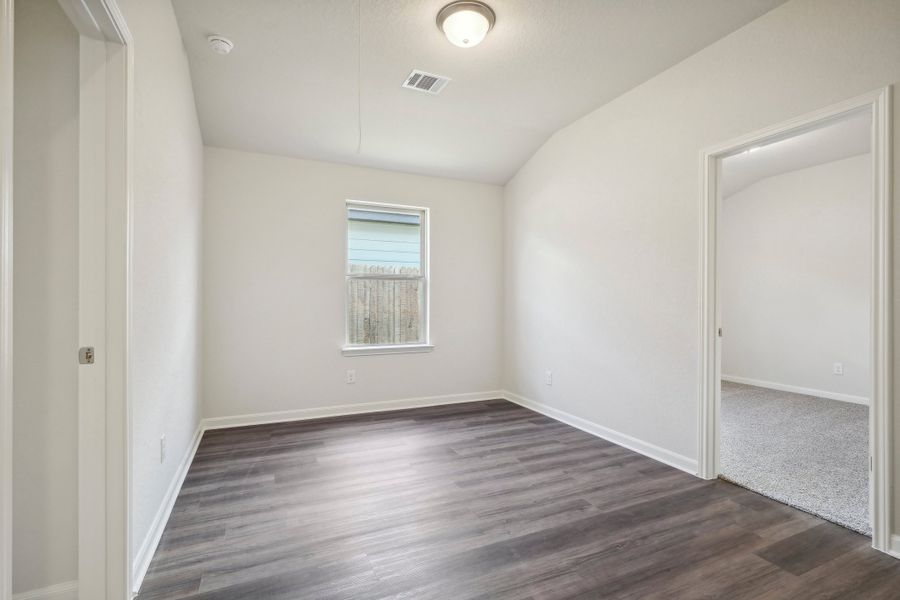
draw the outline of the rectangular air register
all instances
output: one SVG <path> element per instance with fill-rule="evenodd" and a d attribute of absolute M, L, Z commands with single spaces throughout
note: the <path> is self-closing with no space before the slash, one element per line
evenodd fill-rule
<path fill-rule="evenodd" d="M 404 82 L 402 87 L 410 89 L 435 95 L 439 93 L 449 82 L 450 78 L 417 70 L 413 70 Z"/>

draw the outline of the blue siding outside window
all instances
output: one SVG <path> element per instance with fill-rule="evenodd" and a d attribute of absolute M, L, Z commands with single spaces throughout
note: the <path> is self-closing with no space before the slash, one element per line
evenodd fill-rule
<path fill-rule="evenodd" d="M 359 271 L 366 267 L 384 267 L 397 272 L 412 273 L 419 272 L 421 261 L 420 216 L 359 210 L 350 210 L 348 224 L 348 260 L 351 271 Z"/>

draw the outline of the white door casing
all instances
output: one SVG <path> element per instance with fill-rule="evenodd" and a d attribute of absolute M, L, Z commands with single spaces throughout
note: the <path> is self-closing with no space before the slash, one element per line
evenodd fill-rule
<path fill-rule="evenodd" d="M 789 137 L 854 112 L 870 109 L 872 116 L 871 143 L 873 190 L 871 325 L 872 400 L 870 407 L 870 519 L 873 532 L 872 545 L 877 550 L 889 553 L 892 528 L 891 518 L 892 500 L 892 315 L 892 261 L 891 148 L 891 87 L 886 87 L 701 151 L 700 260 L 700 373 L 698 475 L 711 480 L 719 475 L 721 346 L 718 330 L 721 326 L 717 266 L 720 193 L 719 180 L 722 159 L 743 150 Z"/>

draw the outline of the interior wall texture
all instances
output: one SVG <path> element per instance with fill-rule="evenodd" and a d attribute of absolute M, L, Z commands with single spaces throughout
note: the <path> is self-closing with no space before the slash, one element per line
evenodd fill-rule
<path fill-rule="evenodd" d="M 698 453 L 699 369 L 700 157 L 701 149 L 900 81 L 900 4 L 894 0 L 792 0 L 554 134 L 505 187 L 505 285 L 504 384 L 511 391 L 694 460 Z M 894 100 L 894 172 L 898 161 L 898 103 Z M 544 385 L 544 371 L 553 370 L 553 386 Z M 895 377 L 895 398 L 900 399 L 900 378 Z M 900 520 L 900 497 L 895 496 L 895 514 Z M 900 319 L 894 316 L 895 334 L 900 331 Z M 895 461 L 896 476 L 900 481 L 900 461 Z M 894 177 L 894 198 L 900 197 Z"/>
<path fill-rule="evenodd" d="M 14 251 L 13 376 L 14 380 L 13 501 L 13 590 L 17 593 L 77 579 L 77 235 L 79 44 L 78 34 L 55 0 L 31 0 L 15 4 L 14 152 Z"/>
<path fill-rule="evenodd" d="M 134 39 L 134 71 L 133 292 L 131 376 L 133 444 L 132 537 L 134 553 L 143 545 L 182 460 L 190 449 L 200 420 L 200 282 L 203 149 L 186 55 L 170 0 L 118 0 Z M 160 460 L 160 438 L 166 436 L 166 460 Z"/>
<path fill-rule="evenodd" d="M 500 389 L 502 190 L 496 186 L 207 147 L 206 152 L 203 271 L 204 283 L 204 417 L 219 417 L 496 390 Z M 350 199 L 430 207 L 431 247 L 431 332 L 434 351 L 423 354 L 342 357 L 345 329 L 346 200 Z M 356 384 L 345 384 L 348 369 L 356 370 Z"/>
<path fill-rule="evenodd" d="M 722 321 L 722 372 L 725 376 L 850 396 L 861 403 L 870 399 L 871 375 L 872 196 L 872 155 L 865 154 L 765 178 L 723 199 L 720 220 L 719 285 Z M 842 364 L 843 375 L 834 374 L 834 363 Z"/>

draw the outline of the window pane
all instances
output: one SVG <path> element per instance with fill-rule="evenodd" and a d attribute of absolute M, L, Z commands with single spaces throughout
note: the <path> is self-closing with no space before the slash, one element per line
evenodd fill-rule
<path fill-rule="evenodd" d="M 353 278 L 348 280 L 348 342 L 353 345 L 376 344 L 398 344 L 422 342 L 420 302 L 424 286 L 422 281 L 417 279 L 394 280 Z"/>
<path fill-rule="evenodd" d="M 420 215 L 363 210 L 350 208 L 348 212 L 348 273 L 413 274 L 421 274 L 421 260 Z"/>

